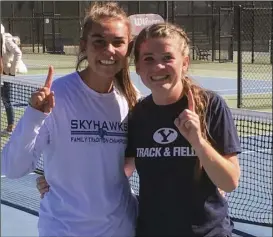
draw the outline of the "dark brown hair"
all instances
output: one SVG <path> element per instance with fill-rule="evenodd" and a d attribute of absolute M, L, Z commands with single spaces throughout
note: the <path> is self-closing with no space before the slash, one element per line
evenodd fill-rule
<path fill-rule="evenodd" d="M 148 38 L 179 38 L 181 45 L 181 52 L 183 56 L 189 56 L 189 49 L 190 41 L 185 31 L 180 27 L 174 24 L 168 23 L 158 23 L 143 29 L 137 37 L 135 43 L 134 50 L 135 64 L 139 59 L 139 53 L 141 44 Z M 195 102 L 195 112 L 199 115 L 201 127 L 202 136 L 207 140 L 209 135 L 207 127 L 206 118 L 207 107 L 209 98 L 205 90 L 196 84 L 195 84 L 193 80 L 186 76 L 186 72 L 183 72 L 183 77 L 181 78 L 183 85 L 184 95 L 187 95 L 189 90 L 191 90 L 193 94 Z M 197 181 L 200 177 L 202 167 L 199 158 L 196 165 L 195 174 L 195 178 Z"/>
<path fill-rule="evenodd" d="M 92 29 L 93 23 L 99 23 L 102 19 L 108 18 L 119 19 L 125 21 L 128 28 L 129 33 L 128 37 L 131 42 L 131 26 L 127 15 L 123 9 L 116 2 L 104 1 L 106 2 L 94 2 L 86 13 L 86 18 L 85 16 L 83 27 L 81 40 L 87 40 L 87 36 Z M 122 70 L 116 74 L 114 83 L 127 100 L 130 111 L 133 108 L 137 101 L 137 94 L 135 88 L 132 83 L 130 79 L 130 75 L 129 64 L 128 60 L 125 60 L 125 64 Z M 79 70 L 80 66 L 87 58 L 86 54 L 82 50 L 80 46 L 80 50 L 77 63 L 76 70 Z M 129 49 L 130 44 L 127 48 Z"/>

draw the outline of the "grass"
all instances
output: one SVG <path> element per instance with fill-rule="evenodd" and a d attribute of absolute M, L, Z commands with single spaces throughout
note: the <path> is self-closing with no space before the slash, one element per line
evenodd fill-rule
<path fill-rule="evenodd" d="M 266 135 L 268 136 L 272 136 L 272 121 L 266 120 L 262 120 L 258 122 L 260 123 L 255 123 L 255 118 L 252 119 L 247 117 L 239 121 L 235 119 L 235 121 L 237 128 L 237 129 L 239 136 L 262 136 Z M 271 112 L 272 114 L 272 94 L 266 94 L 263 99 L 259 99 L 258 100 L 259 101 L 260 100 L 260 106 L 258 106 L 257 100 L 257 98 L 253 97 L 253 95 L 245 96 L 243 96 L 244 100 L 244 102 L 249 105 L 248 106 L 244 106 L 244 109 L 255 110 L 253 111 L 262 112 Z M 233 95 L 235 96 L 224 96 L 224 98 L 230 108 L 237 108 L 237 96 Z M 256 107 L 252 105 L 256 103 Z"/>
<path fill-rule="evenodd" d="M 262 112 L 272 112 L 272 93 L 267 93 L 269 94 L 260 95 L 262 94 L 257 95 L 253 94 L 249 95 L 244 95 L 243 98 L 243 108 L 247 109 L 254 110 Z M 237 108 L 237 96 L 235 95 L 231 95 L 233 96 L 223 96 L 223 97 L 227 103 L 230 108 Z"/>

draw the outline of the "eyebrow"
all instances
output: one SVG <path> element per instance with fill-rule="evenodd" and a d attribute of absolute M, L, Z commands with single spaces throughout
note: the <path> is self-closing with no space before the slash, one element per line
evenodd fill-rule
<path fill-rule="evenodd" d="M 143 56 L 152 56 L 154 54 L 152 53 L 144 53 Z M 165 56 L 166 55 L 171 55 L 171 53 L 170 52 L 166 52 L 161 54 Z"/>
<path fill-rule="evenodd" d="M 93 34 L 90 34 L 91 37 L 104 38 L 106 38 L 102 35 L 97 33 Z M 125 38 L 123 37 L 114 37 L 114 39 L 124 40 L 123 39 Z"/>
<path fill-rule="evenodd" d="M 154 54 L 150 53 L 144 53 L 143 56 L 152 56 Z"/>

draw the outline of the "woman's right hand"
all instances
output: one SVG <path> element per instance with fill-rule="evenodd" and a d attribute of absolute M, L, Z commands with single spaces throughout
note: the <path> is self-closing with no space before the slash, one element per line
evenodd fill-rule
<path fill-rule="evenodd" d="M 48 72 L 47 78 L 43 87 L 38 90 L 31 95 L 30 102 L 29 102 L 31 107 L 44 113 L 50 113 L 54 107 L 55 105 L 55 100 L 53 91 L 51 91 L 51 87 L 53 79 L 53 68 L 54 67 L 50 66 Z"/>
<path fill-rule="evenodd" d="M 47 193 L 49 190 L 49 186 L 45 178 L 45 176 L 39 176 L 36 180 L 36 184 L 37 182 L 36 186 L 38 190 L 40 193 L 41 200 L 44 196 L 46 192 Z"/>

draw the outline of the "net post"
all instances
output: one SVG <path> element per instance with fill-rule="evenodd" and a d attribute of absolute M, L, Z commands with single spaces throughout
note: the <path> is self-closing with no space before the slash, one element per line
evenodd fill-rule
<path fill-rule="evenodd" d="M 237 108 L 241 108 L 242 106 L 242 60 L 241 41 L 241 21 L 242 7 L 243 6 L 239 5 L 236 10 L 238 23 L 237 28 L 237 67 Z"/>

